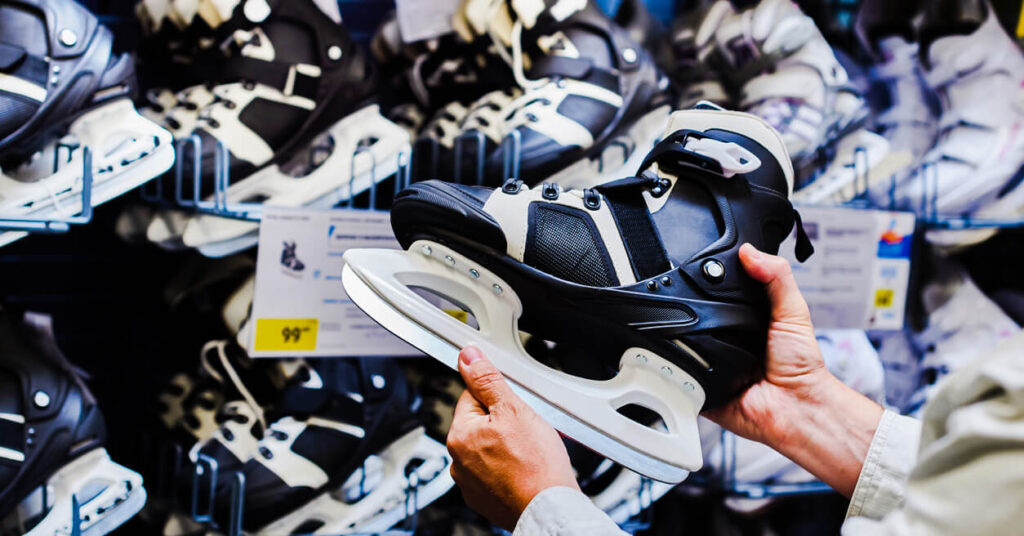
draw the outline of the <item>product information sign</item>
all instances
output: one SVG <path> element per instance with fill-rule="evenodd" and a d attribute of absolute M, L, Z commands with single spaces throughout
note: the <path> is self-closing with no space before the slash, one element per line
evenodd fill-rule
<path fill-rule="evenodd" d="M 815 327 L 821 329 L 851 329 L 896 330 L 903 328 L 911 264 L 911 256 L 915 219 L 913 213 L 822 207 L 798 207 L 806 230 L 815 247 L 815 254 L 803 264 L 797 262 L 793 255 L 795 239 L 792 235 L 780 248 L 780 253 L 790 260 L 796 280 L 809 305 Z"/>

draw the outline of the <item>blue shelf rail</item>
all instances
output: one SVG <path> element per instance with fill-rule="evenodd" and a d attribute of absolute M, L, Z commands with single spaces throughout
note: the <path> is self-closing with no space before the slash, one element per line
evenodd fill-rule
<path fill-rule="evenodd" d="M 82 189 L 79 195 L 82 209 L 77 215 L 48 215 L 42 216 L 20 215 L 0 215 L 0 230 L 7 231 L 20 231 L 36 233 L 54 233 L 67 232 L 72 225 L 81 225 L 89 223 L 92 219 L 93 213 L 92 196 L 93 182 L 92 153 L 90 148 L 62 144 L 58 144 L 54 154 L 53 170 L 56 174 L 60 167 L 61 150 L 67 151 L 67 160 L 71 162 L 74 150 L 82 149 Z M 50 205 L 57 214 L 61 213 L 61 208 L 57 200 L 52 200 Z"/>

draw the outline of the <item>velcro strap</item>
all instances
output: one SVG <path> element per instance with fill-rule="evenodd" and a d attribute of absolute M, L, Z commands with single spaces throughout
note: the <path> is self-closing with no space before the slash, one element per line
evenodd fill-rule
<path fill-rule="evenodd" d="M 592 69 L 592 65 L 591 60 L 553 55 L 543 56 L 534 61 L 527 74 L 530 78 L 535 79 L 557 76 L 565 77 L 579 80 L 585 78 Z"/>
<path fill-rule="evenodd" d="M 226 64 L 224 74 L 226 80 L 247 80 L 275 88 L 287 95 L 293 95 L 315 100 L 319 84 L 319 77 L 305 74 L 299 71 L 295 65 L 281 62 L 271 62 L 243 57 L 230 59 Z"/>
<path fill-rule="evenodd" d="M 604 196 L 617 224 L 632 265 L 635 276 L 640 280 L 646 279 L 669 271 L 672 267 L 652 219 L 646 202 L 642 194 L 645 185 L 649 185 L 650 180 L 638 178 L 626 178 L 606 184 L 599 189 Z"/>

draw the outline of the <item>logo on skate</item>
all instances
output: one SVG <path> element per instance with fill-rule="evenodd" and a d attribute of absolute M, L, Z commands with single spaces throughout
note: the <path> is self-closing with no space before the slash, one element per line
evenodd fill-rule
<path fill-rule="evenodd" d="M 297 245 L 295 241 L 292 241 L 284 241 L 281 257 L 281 264 L 283 268 L 283 272 L 287 275 L 297 277 L 301 277 L 306 265 L 296 256 L 296 249 Z"/>

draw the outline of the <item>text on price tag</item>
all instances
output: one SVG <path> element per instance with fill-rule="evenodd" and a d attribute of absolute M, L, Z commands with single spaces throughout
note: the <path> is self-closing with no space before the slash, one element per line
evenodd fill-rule
<path fill-rule="evenodd" d="M 316 349 L 319 320 L 315 318 L 295 319 L 259 318 L 256 323 L 254 347 L 255 351 L 312 351 Z"/>

